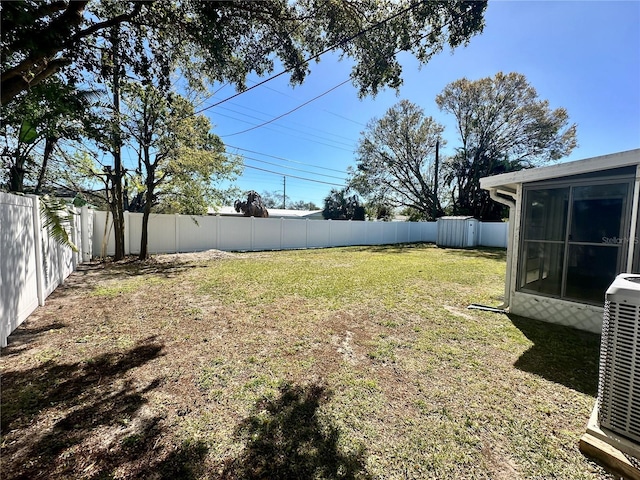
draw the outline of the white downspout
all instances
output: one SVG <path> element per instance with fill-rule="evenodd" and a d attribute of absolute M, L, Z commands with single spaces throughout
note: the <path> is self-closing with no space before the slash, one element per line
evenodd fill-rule
<path fill-rule="evenodd" d="M 636 236 L 637 228 L 640 191 L 640 166 L 636 166 L 636 176 L 634 185 L 632 207 L 631 223 L 630 228 L 628 244 L 628 254 L 626 266 L 626 272 L 632 272 L 633 268 L 633 261 L 635 248 L 637 240 Z"/>
<path fill-rule="evenodd" d="M 494 188 L 489 189 L 490 198 L 499 203 L 509 207 L 509 228 L 507 242 L 507 261 L 505 279 L 505 284 L 504 301 L 500 308 L 504 310 L 507 310 L 510 304 L 510 300 L 512 268 L 513 246 L 513 242 L 515 225 L 516 193 L 508 190 Z"/>

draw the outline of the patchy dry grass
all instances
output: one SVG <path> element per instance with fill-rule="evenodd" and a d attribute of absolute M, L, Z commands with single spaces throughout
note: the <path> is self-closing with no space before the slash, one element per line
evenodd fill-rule
<path fill-rule="evenodd" d="M 593 406 L 597 383 L 598 337 L 569 329 L 465 308 L 469 303 L 500 304 L 505 264 L 503 252 L 436 249 L 431 244 L 224 255 L 210 261 L 153 262 L 84 266 L 16 331 L 2 354 L 2 478 L 92 479 L 159 478 L 204 479 L 423 479 L 594 479 L 610 477 L 579 453 L 577 445 Z"/>

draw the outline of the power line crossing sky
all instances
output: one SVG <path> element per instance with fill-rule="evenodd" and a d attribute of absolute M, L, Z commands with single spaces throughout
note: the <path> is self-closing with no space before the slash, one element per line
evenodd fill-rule
<path fill-rule="evenodd" d="M 640 1 L 490 1 L 486 12 L 484 33 L 472 38 L 468 47 L 440 53 L 421 69 L 411 56 L 401 53 L 404 83 L 399 93 L 387 89 L 374 98 L 358 99 L 356 90 L 350 83 L 337 87 L 350 74 L 350 60 L 339 61 L 335 54 L 324 54 L 320 63 L 311 65 L 311 74 L 302 86 L 290 88 L 286 74 L 205 112 L 216 126 L 214 131 L 228 144 L 228 151 L 247 156 L 245 172 L 236 184 L 243 190 L 282 191 L 285 174 L 287 195 L 292 200 L 311 201 L 319 205 L 333 186 L 322 182 L 344 184 L 348 167 L 355 165 L 355 151 L 361 131 L 373 117 L 379 118 L 400 99 L 407 99 L 419 105 L 437 121 L 445 125 L 443 155 L 452 154 L 458 143 L 454 119 L 436 108 L 435 98 L 448 83 L 463 77 L 473 80 L 495 75 L 498 71 L 523 73 L 541 98 L 549 100 L 551 108 L 564 107 L 578 127 L 578 146 L 565 161 L 613 153 L 640 147 Z M 217 85 L 218 92 L 199 108 L 205 108 L 236 93 L 232 86 Z M 312 102 L 301 105 L 331 89 L 333 90 Z M 251 78 L 249 84 L 260 82 L 262 78 Z"/>

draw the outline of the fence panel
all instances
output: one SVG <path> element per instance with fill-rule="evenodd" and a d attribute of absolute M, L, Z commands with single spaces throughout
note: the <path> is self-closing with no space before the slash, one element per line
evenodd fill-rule
<path fill-rule="evenodd" d="M 346 246 L 351 245 L 351 221 L 330 221 L 329 229 L 330 233 L 329 245 L 333 247 L 342 246 Z"/>
<path fill-rule="evenodd" d="M 66 277 L 64 275 L 66 268 L 65 262 L 66 258 L 63 258 L 63 253 L 56 242 L 49 236 L 47 231 L 43 228 L 41 234 L 43 270 L 43 276 L 44 298 L 48 297 Z"/>
<path fill-rule="evenodd" d="M 282 220 L 278 218 L 252 218 L 248 220 L 252 225 L 252 243 L 251 250 L 280 250 L 282 247 Z"/>
<path fill-rule="evenodd" d="M 75 252 L 69 247 L 62 246 L 54 241 L 40 219 L 40 206 L 38 197 L 30 195 L 26 197 L 0 192 L 0 346 L 6 346 L 8 336 L 16 328 L 40 305 L 44 305 L 45 298 L 58 287 L 82 260 L 83 256 Z M 65 227 L 71 241 L 79 247 L 83 247 L 82 228 L 83 223 L 75 208 L 74 213 Z M 85 223 L 89 225 L 91 216 L 87 210 Z M 92 239 L 88 236 L 87 243 L 91 243 Z"/>
<path fill-rule="evenodd" d="M 508 237 L 508 222 L 479 222 L 479 235 L 478 244 L 482 246 L 493 247 L 499 247 L 506 248 Z"/>
<path fill-rule="evenodd" d="M 225 218 L 221 216 L 219 225 L 218 238 L 219 239 L 218 248 L 225 251 L 234 250 L 241 250 L 248 251 L 252 250 L 252 231 L 250 219 L 241 217 L 236 218 L 232 217 Z"/>
<path fill-rule="evenodd" d="M 284 249 L 296 249 L 307 248 L 308 244 L 308 234 L 309 222 L 313 221 L 308 219 L 303 220 L 295 219 L 282 219 L 282 240 L 283 238 L 282 247 Z"/>
<path fill-rule="evenodd" d="M 177 215 L 176 219 L 178 231 L 178 246 L 179 252 L 197 252 L 217 248 L 217 219 L 220 217 L 210 216 Z"/>
<path fill-rule="evenodd" d="M 393 244 L 397 243 L 397 222 L 386 222 L 381 224 L 384 225 L 381 244 Z"/>
<path fill-rule="evenodd" d="M 351 222 L 351 245 L 367 245 L 367 224 L 372 222 L 353 221 L 355 222 Z"/>
<path fill-rule="evenodd" d="M 103 257 L 104 256 L 115 255 L 115 238 L 113 228 L 113 220 L 110 212 L 102 211 L 94 211 L 93 220 L 93 231 L 92 235 L 93 241 L 93 251 L 95 256 Z"/>
<path fill-rule="evenodd" d="M 148 233 L 148 252 L 152 254 L 161 253 L 175 253 L 179 250 L 176 241 L 176 215 L 171 215 L 151 214 L 149 218 Z M 140 241 L 142 229 L 142 213 L 132 214 L 129 221 L 133 232 L 133 228 L 140 229 L 136 236 L 131 236 L 131 245 L 132 253 L 140 253 Z"/>
<path fill-rule="evenodd" d="M 409 231 L 410 223 L 406 222 L 394 222 L 396 225 L 396 243 L 409 243 Z"/>
<path fill-rule="evenodd" d="M 366 236 L 364 242 L 365 245 L 379 245 L 383 243 L 385 226 L 386 222 L 366 222 Z"/>
<path fill-rule="evenodd" d="M 308 248 L 315 248 L 330 247 L 330 232 L 333 222 L 317 221 L 309 221 L 308 228 L 309 235 L 308 236 Z"/>
<path fill-rule="evenodd" d="M 30 313 L 38 307 L 38 298 L 36 270 L 36 250 L 33 217 L 33 204 L 31 199 L 0 192 L 0 345 L 5 346 L 8 335 L 27 318 Z"/>
<path fill-rule="evenodd" d="M 437 222 L 424 222 L 420 224 L 422 228 L 422 233 L 421 238 L 423 242 L 428 242 L 435 243 L 437 239 Z"/>

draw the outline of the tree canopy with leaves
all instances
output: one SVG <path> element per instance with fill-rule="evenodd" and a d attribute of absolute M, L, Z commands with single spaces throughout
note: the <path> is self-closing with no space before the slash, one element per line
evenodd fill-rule
<path fill-rule="evenodd" d="M 431 117 L 426 116 L 421 108 L 407 100 L 402 100 L 387 111 L 381 119 L 375 118 L 368 123 L 366 129 L 362 132 L 357 151 L 356 168 L 351 170 L 350 186 L 375 204 L 380 204 L 392 208 L 411 208 L 421 213 L 424 219 L 434 219 L 434 212 L 439 213 L 442 209 L 436 195 L 434 163 L 437 145 L 443 145 L 442 134 L 444 128 Z"/>
<path fill-rule="evenodd" d="M 411 51 L 423 63 L 447 46 L 454 47 L 466 43 L 474 35 L 482 31 L 486 1 L 469 1 L 331 2 L 323 0 L 302 0 L 294 2 L 283 0 L 207 2 L 196 0 L 142 2 L 106 0 L 95 1 L 24 0 L 20 2 L 2 2 L 2 105 L 60 70 L 73 77 L 80 68 L 98 73 L 104 64 L 100 41 L 114 25 L 124 30 L 123 43 L 131 59 L 151 49 L 157 57 L 182 56 L 183 68 L 191 80 L 206 79 L 233 83 L 243 90 L 246 77 L 251 71 L 260 76 L 273 71 L 277 58 L 289 75 L 293 84 L 301 83 L 309 72 L 309 61 L 317 61 L 324 52 L 335 50 L 356 60 L 351 77 L 362 94 L 375 93 L 382 86 L 398 87 L 401 83 L 401 67 L 395 56 L 399 51 Z M 166 63 L 141 63 L 137 66 L 141 70 L 155 67 L 166 68 Z"/>
<path fill-rule="evenodd" d="M 322 213 L 324 219 L 329 220 L 365 220 L 365 209 L 356 195 L 349 196 L 349 189 L 332 189 L 329 194 L 324 200 L 324 207 Z"/>
<path fill-rule="evenodd" d="M 569 124 L 568 112 L 563 108 L 550 109 L 548 101 L 539 99 L 536 91 L 528 82 L 524 75 L 517 73 L 499 73 L 494 76 L 472 81 L 464 78 L 451 83 L 435 99 L 440 109 L 455 116 L 461 145 L 456 149 L 456 153 L 446 164 L 444 170 L 446 180 L 453 190 L 454 214 L 472 215 L 480 220 L 500 220 L 503 215 L 503 207 L 490 200 L 488 192 L 481 190 L 479 180 L 485 176 L 528 168 L 550 161 L 559 159 L 569 154 L 576 145 L 576 124 Z"/>
<path fill-rule="evenodd" d="M 0 152 L 4 181 L 9 191 L 41 194 L 49 161 L 53 158 L 56 147 L 62 142 L 80 140 L 90 130 L 97 129 L 96 118 L 90 110 L 91 102 L 96 98 L 96 91 L 78 90 L 63 83 L 58 78 L 52 77 L 32 88 L 20 103 L 11 108 L 0 107 L 0 130 L 3 142 Z"/>

